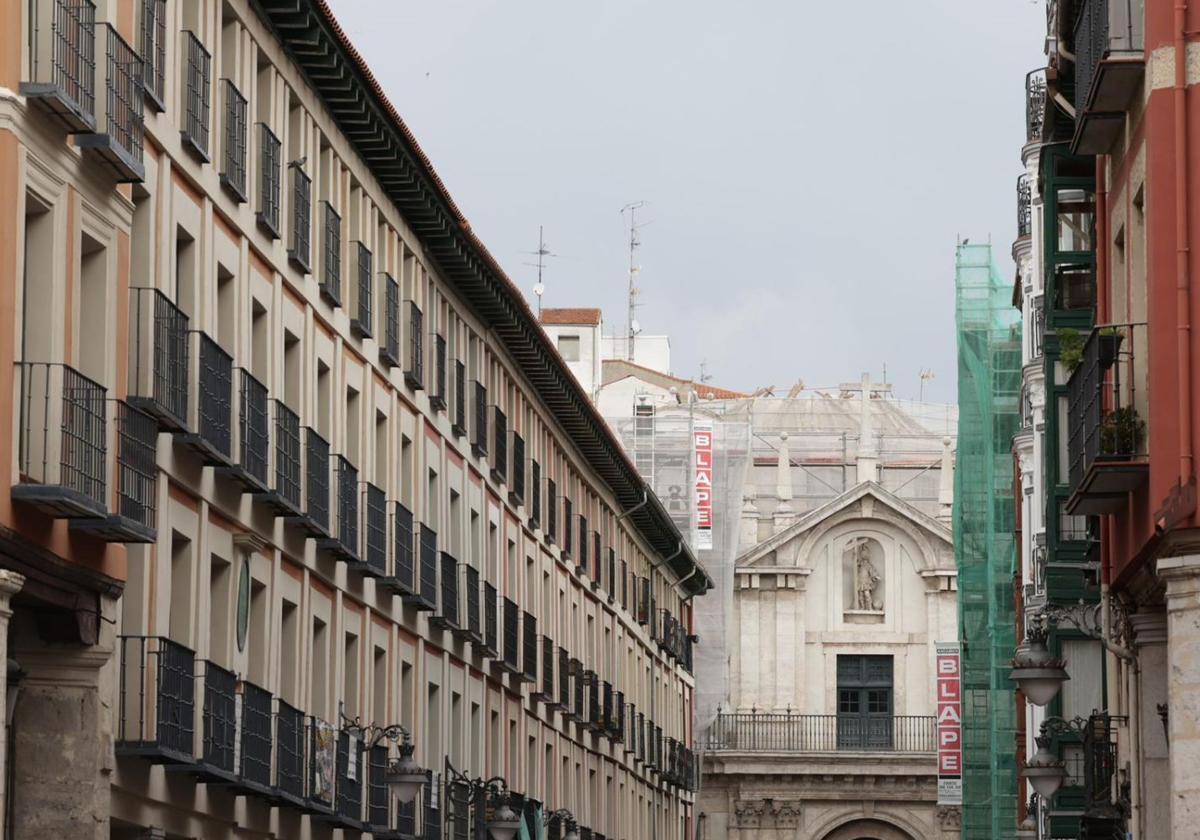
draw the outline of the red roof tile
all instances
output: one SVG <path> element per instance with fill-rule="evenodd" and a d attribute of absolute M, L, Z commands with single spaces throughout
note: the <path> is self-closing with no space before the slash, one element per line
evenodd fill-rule
<path fill-rule="evenodd" d="M 583 325 L 598 326 L 601 322 L 601 310 L 597 308 L 551 308 L 542 310 L 541 317 L 541 323 L 548 325 Z"/>

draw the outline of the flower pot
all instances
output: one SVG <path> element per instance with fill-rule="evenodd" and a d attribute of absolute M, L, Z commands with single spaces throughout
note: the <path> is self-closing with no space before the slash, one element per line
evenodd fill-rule
<path fill-rule="evenodd" d="M 1101 333 L 1098 337 L 1098 352 L 1100 365 L 1104 368 L 1111 367 L 1117 360 L 1123 336 L 1120 332 L 1114 333 Z"/>

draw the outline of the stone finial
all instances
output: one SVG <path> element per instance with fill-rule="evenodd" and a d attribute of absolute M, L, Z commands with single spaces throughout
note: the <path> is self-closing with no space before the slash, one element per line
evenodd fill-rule
<path fill-rule="evenodd" d="M 774 532 L 779 533 L 789 527 L 795 520 L 795 511 L 791 504 L 793 497 L 791 475 L 791 463 L 787 432 L 780 432 L 780 443 L 778 451 L 777 470 L 777 485 L 776 494 L 779 501 L 774 513 Z"/>
<path fill-rule="evenodd" d="M 953 442 L 949 436 L 943 438 L 943 447 L 939 480 L 939 492 L 938 501 L 939 505 L 937 519 L 947 525 L 951 524 L 953 515 L 953 483 L 954 477 L 953 454 Z"/>
<path fill-rule="evenodd" d="M 777 470 L 777 497 L 781 501 L 793 499 L 791 472 L 790 454 L 788 441 L 789 437 L 787 431 L 782 431 L 779 436 L 780 442 L 778 451 Z"/>
<path fill-rule="evenodd" d="M 747 490 L 744 494 L 740 522 L 739 542 L 741 551 L 747 550 L 758 544 L 758 523 L 760 516 L 755 500 L 755 496 L 752 490 Z"/>
<path fill-rule="evenodd" d="M 872 387 L 870 375 L 864 372 L 861 382 L 861 401 L 860 428 L 856 461 L 857 483 L 877 481 L 879 452 L 873 424 L 871 395 Z"/>

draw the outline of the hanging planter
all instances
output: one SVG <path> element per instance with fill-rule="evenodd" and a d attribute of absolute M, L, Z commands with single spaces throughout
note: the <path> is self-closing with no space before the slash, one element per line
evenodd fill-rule
<path fill-rule="evenodd" d="M 1115 328 L 1110 327 L 1100 330 L 1097 338 L 1098 344 L 1099 361 L 1103 368 L 1110 368 L 1117 360 L 1123 338 L 1123 334 Z"/>

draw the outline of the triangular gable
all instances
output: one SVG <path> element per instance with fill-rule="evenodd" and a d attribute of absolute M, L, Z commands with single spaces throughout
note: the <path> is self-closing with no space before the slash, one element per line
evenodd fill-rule
<path fill-rule="evenodd" d="M 887 490 L 875 482 L 864 482 L 859 484 L 817 508 L 802 515 L 798 521 L 784 530 L 759 543 L 736 559 L 736 566 L 747 566 L 772 553 L 864 498 L 870 496 L 949 547 L 953 547 L 953 535 L 948 527 Z"/>

